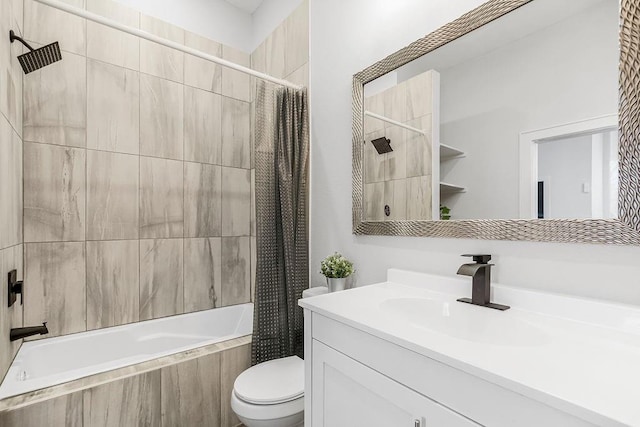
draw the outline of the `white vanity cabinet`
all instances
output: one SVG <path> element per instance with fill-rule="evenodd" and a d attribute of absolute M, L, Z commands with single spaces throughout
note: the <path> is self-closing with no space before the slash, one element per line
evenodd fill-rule
<path fill-rule="evenodd" d="M 356 426 L 379 427 L 414 427 L 437 426 L 460 427 L 478 426 L 479 425 L 444 407 L 411 389 L 358 362 L 314 339 L 313 344 L 313 385 L 311 406 L 315 409 L 311 412 L 313 426 L 350 427 Z"/>
<path fill-rule="evenodd" d="M 494 427 L 581 427 L 603 425 L 591 423 L 567 413 L 415 352 L 361 329 L 325 316 L 305 307 L 305 364 L 306 368 L 305 405 L 305 427 L 312 427 L 467 427 L 480 425 Z"/>

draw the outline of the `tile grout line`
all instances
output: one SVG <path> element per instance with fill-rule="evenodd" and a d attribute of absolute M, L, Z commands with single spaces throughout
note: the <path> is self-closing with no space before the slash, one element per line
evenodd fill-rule
<path fill-rule="evenodd" d="M 58 147 L 62 149 L 73 149 L 104 153 L 111 154 L 116 154 L 128 156 L 132 156 L 150 159 L 164 160 L 168 161 L 179 162 L 209 166 L 217 166 L 223 168 L 235 169 L 240 170 L 249 171 L 252 169 L 242 167 L 219 164 L 180 159 L 170 158 L 148 155 L 144 155 L 132 153 L 127 153 L 118 151 L 114 151 L 92 148 L 58 144 L 46 142 L 25 140 L 24 143 L 41 145 L 54 147 Z"/>

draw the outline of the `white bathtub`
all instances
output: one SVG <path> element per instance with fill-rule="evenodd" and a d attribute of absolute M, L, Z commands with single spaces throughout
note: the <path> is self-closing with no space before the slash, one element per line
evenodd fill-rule
<path fill-rule="evenodd" d="M 253 304 L 249 303 L 186 314 L 80 333 L 23 343 L 4 380 L 0 386 L 0 399 L 60 384 L 95 374 L 112 370 L 173 354 L 251 334 L 253 325 Z"/>

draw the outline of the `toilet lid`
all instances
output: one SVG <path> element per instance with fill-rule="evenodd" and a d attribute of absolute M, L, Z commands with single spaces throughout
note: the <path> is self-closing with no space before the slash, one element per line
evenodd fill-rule
<path fill-rule="evenodd" d="M 299 398 L 304 395 L 304 361 L 295 355 L 258 364 L 246 370 L 237 377 L 234 384 L 234 391 L 237 397 L 246 402 L 256 404 L 274 404 L 286 402 Z"/>

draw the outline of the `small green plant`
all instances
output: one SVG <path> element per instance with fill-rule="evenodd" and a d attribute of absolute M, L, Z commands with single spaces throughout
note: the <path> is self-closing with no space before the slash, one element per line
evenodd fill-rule
<path fill-rule="evenodd" d="M 344 256 L 337 252 L 324 259 L 321 263 L 321 273 L 328 278 L 345 278 L 349 276 L 354 273 L 353 263 L 345 258 Z"/>
<path fill-rule="evenodd" d="M 451 209 L 444 205 L 440 205 L 440 219 L 443 220 L 450 220 L 451 216 L 450 213 Z"/>

